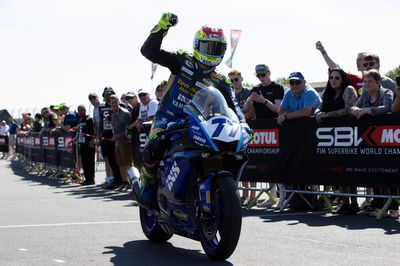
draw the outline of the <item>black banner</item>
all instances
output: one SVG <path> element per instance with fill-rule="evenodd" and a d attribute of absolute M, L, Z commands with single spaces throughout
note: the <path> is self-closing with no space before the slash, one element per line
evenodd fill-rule
<path fill-rule="evenodd" d="M 26 135 L 18 135 L 16 141 L 16 152 L 24 155 L 25 158 L 33 162 L 44 163 L 53 167 L 61 166 L 67 168 L 74 168 L 75 162 L 73 151 L 73 145 L 75 133 L 69 132 L 68 133 L 62 132 L 51 134 L 30 133 Z"/>
<path fill-rule="evenodd" d="M 250 158 L 242 176 L 242 180 L 299 184 L 314 184 L 360 186 L 389 186 L 396 187 L 400 186 L 400 165 L 398 161 L 400 153 L 400 114 L 388 114 L 378 117 L 364 116 L 359 120 L 347 117 L 327 120 L 318 124 L 314 118 L 308 118 L 286 121 L 283 126 L 278 126 L 275 119 L 250 121 L 249 125 L 255 130 L 254 141 L 248 148 L 247 152 Z"/>
<path fill-rule="evenodd" d="M 63 167 L 70 168 L 74 168 L 74 161 L 75 156 L 74 153 L 75 149 L 73 145 L 73 140 L 75 136 L 75 133 L 69 132 L 70 133 L 65 133 L 57 135 L 57 153 L 59 157 L 59 165 Z"/>
<path fill-rule="evenodd" d="M 8 140 L 9 142 L 8 136 L 0 136 L 0 152 L 9 152 L 9 151 Z"/>

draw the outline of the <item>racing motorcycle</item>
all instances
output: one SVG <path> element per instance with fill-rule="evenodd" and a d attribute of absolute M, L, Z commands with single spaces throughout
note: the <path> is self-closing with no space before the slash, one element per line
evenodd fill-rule
<path fill-rule="evenodd" d="M 158 171 L 157 211 L 152 211 L 140 206 L 140 219 L 143 232 L 151 242 L 165 242 L 175 234 L 199 241 L 209 258 L 217 260 L 226 260 L 234 251 L 240 236 L 241 226 L 241 203 L 237 191 L 237 183 L 248 158 L 244 152 L 251 139 L 246 128 L 242 126 L 236 114 L 228 106 L 221 92 L 211 86 L 198 91 L 190 102 L 183 109 L 188 118 L 183 122 L 175 123 L 168 128 L 162 136 L 170 143 L 168 148 L 160 163 Z"/>

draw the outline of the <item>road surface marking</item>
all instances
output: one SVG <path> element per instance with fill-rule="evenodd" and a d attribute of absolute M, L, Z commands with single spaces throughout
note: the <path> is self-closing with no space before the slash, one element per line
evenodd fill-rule
<path fill-rule="evenodd" d="M 41 224 L 21 225 L 10 225 L 0 226 L 0 229 L 7 228 L 19 228 L 38 227 L 42 227 L 61 226 L 66 226 L 85 225 L 105 224 L 119 224 L 136 223 L 140 222 L 139 220 L 136 220 L 132 221 L 109 221 L 89 222 L 85 222 L 69 223 L 65 223 L 45 224 Z"/>

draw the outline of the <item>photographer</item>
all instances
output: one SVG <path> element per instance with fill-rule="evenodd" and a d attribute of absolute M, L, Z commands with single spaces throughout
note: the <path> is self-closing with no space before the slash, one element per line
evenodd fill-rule
<path fill-rule="evenodd" d="M 395 88 L 396 94 L 398 96 L 396 96 L 391 108 L 391 112 L 400 112 L 400 95 L 399 97 L 400 89 L 400 76 L 397 76 L 396 79 L 396 90 Z"/>

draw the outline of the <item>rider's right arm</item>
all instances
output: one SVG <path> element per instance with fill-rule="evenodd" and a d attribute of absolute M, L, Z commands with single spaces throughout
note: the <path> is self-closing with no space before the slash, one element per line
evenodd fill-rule
<path fill-rule="evenodd" d="M 159 64 L 170 69 L 171 73 L 176 74 L 179 72 L 181 66 L 177 56 L 175 53 L 168 52 L 161 49 L 161 45 L 164 35 L 167 30 L 160 30 L 157 32 L 151 33 L 141 48 L 141 54 L 154 63 Z"/>

